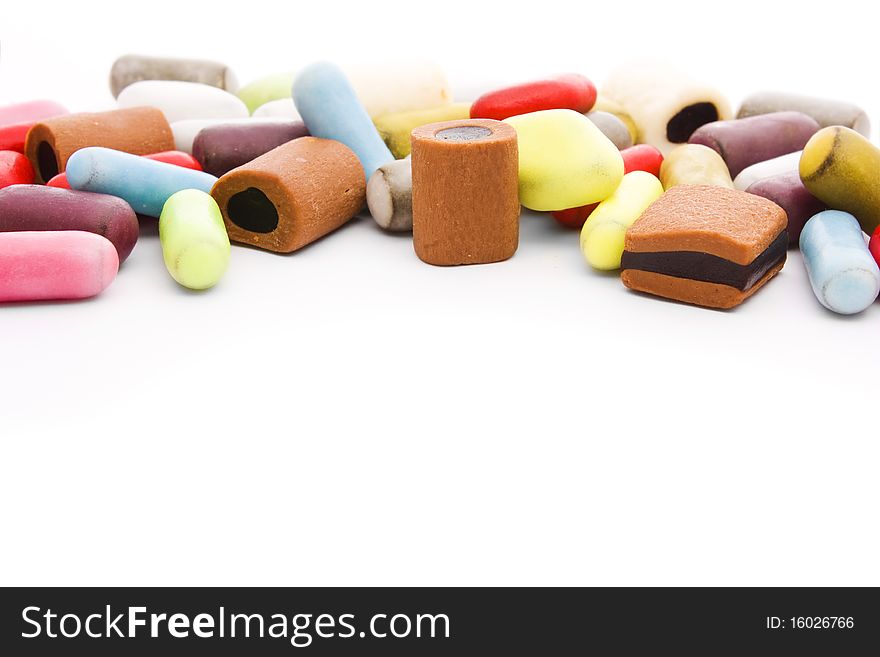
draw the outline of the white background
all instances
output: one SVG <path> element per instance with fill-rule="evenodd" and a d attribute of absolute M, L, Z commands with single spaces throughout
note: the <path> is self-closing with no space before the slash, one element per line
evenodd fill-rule
<path fill-rule="evenodd" d="M 0 310 L 0 584 L 223 585 L 569 585 L 878 585 L 880 457 L 876 424 L 880 306 L 854 318 L 835 317 L 817 304 L 796 251 L 777 280 L 734 312 L 716 312 L 628 293 L 615 275 L 597 275 L 580 258 L 577 234 L 557 227 L 551 217 L 525 212 L 517 256 L 501 265 L 433 268 L 415 258 L 409 237 L 384 235 L 366 216 L 290 257 L 235 247 L 227 276 L 214 290 L 195 294 L 178 287 L 165 272 L 154 226 L 148 226 L 115 283 L 93 302 L 11 305 Z M 662 55 L 726 91 L 734 106 L 750 91 L 775 88 L 848 99 L 866 106 L 877 128 L 880 93 L 876 65 L 877 27 L 864 2 L 802 3 L 795 7 L 769 2 L 460 2 L 151 2 L 145 4 L 81 2 L 4 3 L 0 24 L 0 105 L 46 96 L 79 111 L 113 107 L 107 79 L 113 59 L 128 52 L 217 58 L 233 66 L 242 82 L 325 58 L 342 61 L 426 55 L 444 64 L 459 100 L 508 82 L 573 70 L 601 81 L 625 56 Z"/>

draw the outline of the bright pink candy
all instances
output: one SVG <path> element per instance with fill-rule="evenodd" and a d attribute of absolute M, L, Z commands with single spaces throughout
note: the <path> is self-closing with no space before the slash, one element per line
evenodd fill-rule
<path fill-rule="evenodd" d="M 32 184 L 34 181 L 34 171 L 27 157 L 18 152 L 12 151 L 0 151 L 0 189 L 15 184 Z"/>
<path fill-rule="evenodd" d="M 869 249 L 876 262 L 880 265 L 880 225 L 873 233 L 870 239 L 869 244 Z"/>
<path fill-rule="evenodd" d="M 148 159 L 158 161 L 195 170 L 202 170 L 200 163 L 191 155 L 185 152 L 172 150 L 142 156 Z M 62 172 L 50 179 L 46 184 L 49 186 L 58 188 L 71 189 L 67 179 L 66 173 Z"/>
<path fill-rule="evenodd" d="M 596 87 L 590 80 L 580 74 L 567 74 L 555 78 L 516 85 L 487 93 L 479 97 L 473 104 L 470 111 L 471 118 L 482 118 L 503 120 L 512 116 L 550 109 L 569 109 L 582 113 L 589 112 L 595 103 L 597 96 Z"/>
<path fill-rule="evenodd" d="M 116 249 L 110 241 L 96 234 L 78 231 L 49 231 L 0 233 L 0 302 L 75 299 L 92 297 L 104 290 L 114 279 L 118 270 L 119 262 Z"/>
<path fill-rule="evenodd" d="M 45 119 L 67 114 L 68 110 L 61 105 L 52 101 L 41 100 L 0 107 L 0 150 L 10 150 L 23 152 L 25 138 L 28 131 L 33 124 Z"/>

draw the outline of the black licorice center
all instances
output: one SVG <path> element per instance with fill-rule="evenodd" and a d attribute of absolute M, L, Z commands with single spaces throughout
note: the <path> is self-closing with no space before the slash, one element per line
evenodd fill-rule
<path fill-rule="evenodd" d="M 37 159 L 40 175 L 44 182 L 47 182 L 59 173 L 59 169 L 55 151 L 48 142 L 44 141 L 38 145 L 37 154 Z"/>
<path fill-rule="evenodd" d="M 230 197 L 227 206 L 227 212 L 230 220 L 239 227 L 250 232 L 263 233 L 269 233 L 275 230 L 278 224 L 278 213 L 276 208 L 263 192 L 256 188 L 251 187 Z"/>
<path fill-rule="evenodd" d="M 672 143 L 682 143 L 687 142 L 693 132 L 706 123 L 717 121 L 719 117 L 717 108 L 713 103 L 703 102 L 683 107 L 667 124 L 667 140 Z"/>
<path fill-rule="evenodd" d="M 492 135 L 492 130 L 479 126 L 459 126 L 441 130 L 434 134 L 436 138 L 446 141 L 472 141 L 481 139 Z"/>

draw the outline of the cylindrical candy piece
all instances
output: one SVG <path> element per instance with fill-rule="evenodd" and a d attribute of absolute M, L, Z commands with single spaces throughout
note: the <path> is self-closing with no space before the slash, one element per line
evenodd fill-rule
<path fill-rule="evenodd" d="M 374 123 L 380 135 L 392 153 L 395 158 L 404 158 L 411 153 L 411 131 L 417 127 L 431 123 L 465 119 L 469 118 L 470 108 L 470 103 L 453 103 L 430 109 L 388 114 L 374 118 Z"/>
<path fill-rule="evenodd" d="M 218 178 L 207 173 L 165 163 L 106 148 L 91 147 L 77 151 L 70 157 L 67 170 L 69 184 L 75 189 L 113 195 L 125 199 L 137 213 L 159 218 L 163 206 L 169 197 L 177 191 L 191 188 L 209 192 Z"/>
<path fill-rule="evenodd" d="M 602 90 L 603 96 L 620 104 L 634 120 L 638 129 L 638 142 L 651 144 L 659 149 L 665 157 L 677 144 L 685 143 L 696 129 L 707 123 L 730 118 L 731 114 L 729 103 L 717 89 L 697 82 L 671 67 L 657 61 L 632 61 L 621 67 L 611 76 Z"/>
<path fill-rule="evenodd" d="M 146 80 L 181 81 L 204 84 L 235 93 L 238 86 L 235 75 L 229 67 L 222 63 L 204 60 L 158 57 L 130 54 L 118 58 L 111 67 L 110 85 L 113 96 L 117 98 L 122 90 L 134 83 Z"/>
<path fill-rule="evenodd" d="M 541 111 L 509 118 L 505 121 L 516 129 L 518 141 L 520 203 L 529 209 L 543 211 L 554 211 L 591 204 L 605 199 L 617 188 L 624 174 L 623 160 L 617 148 L 585 115 L 571 110 L 560 109 Z"/>
<path fill-rule="evenodd" d="M 840 125 L 854 130 L 866 137 L 870 137 L 870 122 L 864 110 L 851 103 L 782 92 L 765 91 L 752 94 L 743 101 L 737 114 L 737 118 L 741 118 L 784 111 L 797 111 L 812 117 L 822 127 Z"/>
<path fill-rule="evenodd" d="M 606 112 L 598 111 L 593 111 L 586 115 L 620 151 L 632 146 L 633 144 L 629 131 L 624 123 L 614 115 Z"/>
<path fill-rule="evenodd" d="M 804 148 L 799 167 L 800 176 L 806 188 L 815 196 L 831 208 L 854 214 L 867 234 L 871 235 L 880 223 L 880 186 L 877 179 L 880 174 L 880 150 L 859 133 L 844 127 L 827 127 L 815 134 Z"/>
<path fill-rule="evenodd" d="M 818 123 L 807 115 L 797 112 L 779 112 L 740 119 L 713 122 L 696 129 L 688 143 L 708 146 L 720 154 L 727 165 L 730 175 L 734 178 L 748 166 L 786 154 L 801 150 L 809 140 L 819 129 Z"/>
<path fill-rule="evenodd" d="M 207 193 L 194 189 L 185 189 L 172 194 L 166 202 L 159 218 L 159 232 L 164 261 L 169 274 L 182 286 L 197 290 L 207 289 L 217 284 L 227 268 L 230 254 L 230 243 L 221 213 L 215 200 Z"/>
<path fill-rule="evenodd" d="M 708 185 L 724 187 L 731 189 L 735 188 L 726 164 L 720 155 L 711 148 L 696 144 L 683 144 L 670 151 L 663 161 L 660 171 L 660 180 L 666 190 L 679 185 Z"/>
<path fill-rule="evenodd" d="M 851 214 L 834 210 L 828 210 L 817 214 L 806 223 L 800 237 L 800 247 L 812 288 L 819 302 L 828 309 L 841 314 L 855 314 L 868 308 L 875 300 L 880 292 L 880 269 L 868 249 L 859 223 Z"/>
<path fill-rule="evenodd" d="M 179 151 L 172 150 L 141 156 L 148 159 L 184 167 L 190 169 L 201 171 L 202 168 L 198 161 L 190 154 Z M 71 189 L 66 173 L 60 173 L 49 180 L 45 185 L 64 189 Z"/>
<path fill-rule="evenodd" d="M 144 80 L 125 87 L 118 96 L 117 103 L 120 108 L 149 106 L 161 109 L 169 123 L 188 119 L 233 118 L 247 118 L 249 113 L 244 103 L 236 96 L 219 88 L 200 83 L 162 80 Z"/>
<path fill-rule="evenodd" d="M 382 166 L 374 172 L 367 184 L 366 193 L 367 203 L 372 217 L 381 228 L 394 232 L 412 231 L 412 173 L 411 160 L 407 158 L 394 161 Z"/>
<path fill-rule="evenodd" d="M 646 172 L 636 171 L 625 175 L 616 191 L 597 206 L 585 223 L 580 235 L 580 248 L 587 262 L 594 268 L 600 270 L 619 270 L 624 247 L 626 231 L 656 199 L 663 194 L 663 186 L 655 176 Z"/>
<path fill-rule="evenodd" d="M 513 116 L 551 109 L 568 109 L 582 113 L 590 112 L 596 100 L 597 94 L 595 85 L 587 78 L 578 74 L 567 74 L 554 78 L 524 83 L 496 90 L 480 96 L 473 104 L 470 111 L 471 118 L 484 118 L 503 120 Z"/>
<path fill-rule="evenodd" d="M 340 227 L 356 215 L 364 205 L 366 183 L 362 167 L 354 153 L 340 142 L 312 137 L 303 137 L 282 145 L 221 177 L 211 191 L 220 208 L 231 240 L 271 251 L 285 253 L 293 252 Z"/>
<path fill-rule="evenodd" d="M 624 175 L 636 171 L 644 171 L 658 178 L 663 161 L 663 157 L 659 150 L 647 144 L 640 144 L 620 151 L 624 164 Z M 599 203 L 553 212 L 554 218 L 561 224 L 567 227 L 580 229 Z"/>
<path fill-rule="evenodd" d="M 93 297 L 105 289 L 114 279 L 118 270 L 119 261 L 116 249 L 107 239 L 93 233 L 77 231 L 22 232 L 0 233 L 0 302 L 79 299 Z"/>
<path fill-rule="evenodd" d="M 38 121 L 67 114 L 67 109 L 54 101 L 40 100 L 0 107 L 0 151 L 12 150 L 23 153 L 26 136 L 31 127 Z"/>
<path fill-rule="evenodd" d="M 38 185 L 16 185 L 0 190 L 0 232 L 25 231 L 48 231 L 73 230 L 90 232 L 103 236 L 113 244 L 117 251 L 120 264 L 127 258 L 136 244 L 139 234 L 138 220 L 132 208 L 123 200 L 114 196 Z"/>
<path fill-rule="evenodd" d="M 29 184 L 34 182 L 35 173 L 28 159 L 22 154 L 16 151 L 0 151 L 0 189 L 13 185 L 22 184 Z"/>
<path fill-rule="evenodd" d="M 248 121 L 237 123 L 208 126 L 200 131 L 193 142 L 193 155 L 202 166 L 203 170 L 218 177 L 237 167 L 247 163 L 283 144 L 309 134 L 303 122 L 299 121 L 267 122 Z"/>
<path fill-rule="evenodd" d="M 797 170 L 767 178 L 758 181 L 749 186 L 745 191 L 765 198 L 777 204 L 785 210 L 788 219 L 787 230 L 789 237 L 789 248 L 797 247 L 800 235 L 804 225 L 814 215 L 826 209 L 826 205 L 811 194 L 806 188 L 801 180 Z"/>
<path fill-rule="evenodd" d="M 412 201 L 413 239 L 415 252 L 422 261 L 436 265 L 454 265 L 489 263 L 509 259 L 518 247 L 519 223 L 517 133 L 511 125 L 487 119 L 475 119 L 430 124 L 414 129 L 412 135 Z M 589 123 L 582 115 L 566 110 L 560 110 L 578 116 Z"/>
<path fill-rule="evenodd" d="M 753 184 L 761 180 L 779 175 L 798 171 L 802 151 L 796 151 L 784 155 L 754 164 L 744 169 L 738 174 L 734 180 L 734 185 L 736 189 L 745 190 Z"/>
<path fill-rule="evenodd" d="M 312 136 L 335 140 L 349 147 L 361 161 L 367 180 L 376 169 L 394 159 L 356 95 L 354 90 L 342 70 L 329 62 L 319 62 L 308 67 L 299 74 L 293 84 L 292 93 L 295 104 Z"/>
<path fill-rule="evenodd" d="M 80 113 L 57 117 L 35 124 L 28 134 L 25 147 L 25 151 L 35 170 L 37 182 L 44 183 L 65 170 L 69 157 L 77 150 L 92 146 L 100 146 L 139 155 L 170 150 L 174 148 L 170 126 L 160 110 L 148 107 L 141 107 L 96 113 Z"/>

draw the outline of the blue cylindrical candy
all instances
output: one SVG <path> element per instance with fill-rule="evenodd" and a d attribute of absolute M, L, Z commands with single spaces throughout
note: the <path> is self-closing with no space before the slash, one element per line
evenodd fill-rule
<path fill-rule="evenodd" d="M 368 180 L 375 170 L 394 159 L 358 98 L 348 79 L 339 67 L 327 62 L 318 62 L 304 69 L 295 79 L 292 86 L 292 96 L 297 109 L 312 136 L 339 141 L 350 148 L 357 156 L 361 162 Z"/>
<path fill-rule="evenodd" d="M 69 184 L 74 189 L 113 195 L 123 199 L 138 213 L 155 217 L 159 216 L 167 199 L 175 193 L 184 189 L 196 189 L 209 193 L 218 178 L 207 173 L 153 160 L 111 149 L 100 147 L 89 147 L 76 151 L 68 160 L 66 172 Z"/>
<path fill-rule="evenodd" d="M 859 223 L 853 215 L 842 211 L 828 210 L 814 215 L 805 225 L 800 237 L 800 247 L 813 291 L 822 305 L 836 313 L 853 314 L 863 311 L 873 303 L 880 292 L 880 269 L 868 249 Z"/>

